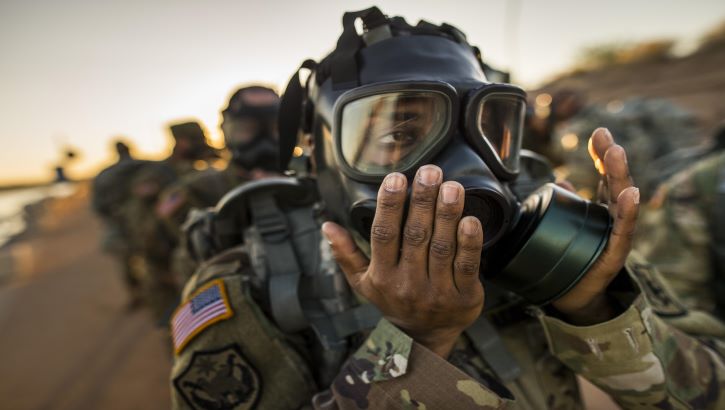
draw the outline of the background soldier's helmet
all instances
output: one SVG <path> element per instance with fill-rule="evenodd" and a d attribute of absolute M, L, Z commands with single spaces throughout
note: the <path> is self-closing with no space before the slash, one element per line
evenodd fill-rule
<path fill-rule="evenodd" d="M 178 123 L 171 124 L 169 127 L 171 134 L 175 141 L 177 149 L 181 150 L 180 154 L 185 157 L 191 159 L 204 159 L 216 156 L 216 150 L 209 145 L 204 131 L 200 124 L 194 121 Z"/>

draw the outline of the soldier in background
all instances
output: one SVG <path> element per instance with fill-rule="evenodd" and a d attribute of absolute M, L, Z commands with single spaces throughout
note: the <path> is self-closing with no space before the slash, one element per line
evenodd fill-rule
<path fill-rule="evenodd" d="M 131 184 L 132 197 L 123 205 L 124 220 L 131 238 L 133 263 L 141 265 L 142 277 L 142 285 L 145 301 L 150 307 L 155 319 L 161 323 L 176 302 L 178 285 L 171 274 L 170 258 L 176 239 L 168 233 L 163 224 L 156 216 L 155 210 L 161 192 L 183 176 L 196 172 L 196 166 L 217 158 L 216 150 L 208 145 L 204 131 L 198 122 L 184 122 L 170 125 L 169 129 L 174 141 L 172 152 L 165 160 L 149 162 L 135 175 Z"/>
<path fill-rule="evenodd" d="M 223 171 L 212 168 L 184 176 L 161 194 L 156 210 L 157 217 L 166 224 L 171 238 L 180 238 L 182 234 L 181 230 L 188 213 L 192 208 L 203 209 L 216 205 L 223 195 L 235 187 L 246 182 L 279 174 L 278 150 L 277 114 L 279 106 L 279 97 L 275 91 L 266 87 L 254 85 L 241 88 L 234 93 L 223 111 L 221 128 L 224 135 L 225 147 L 231 154 L 231 160 Z M 187 254 L 185 244 L 177 241 L 174 245 L 172 268 L 180 283 L 184 283 L 193 272 L 195 264 Z"/>
<path fill-rule="evenodd" d="M 133 262 L 132 246 L 130 233 L 123 217 L 123 206 L 131 197 L 131 187 L 133 178 L 149 161 L 138 160 L 133 158 L 129 147 L 123 140 L 118 140 L 113 144 L 118 157 L 117 162 L 101 171 L 94 179 L 92 185 L 92 206 L 94 210 L 104 222 L 106 228 L 102 242 L 103 249 L 117 260 L 121 268 L 129 299 L 128 306 L 132 309 L 138 307 L 142 301 L 142 292 L 140 284 L 139 264 Z"/>
<path fill-rule="evenodd" d="M 591 147 L 587 147 L 586 138 L 598 127 L 607 127 L 618 139 L 619 143 L 627 150 L 631 162 L 630 171 L 634 179 L 638 181 L 643 199 L 650 199 L 661 171 L 652 166 L 654 161 L 682 148 L 695 146 L 699 143 L 697 129 L 692 115 L 666 100 L 658 99 L 632 98 L 624 101 L 613 100 L 606 104 L 587 105 L 583 94 L 574 90 L 562 90 L 551 95 L 545 93 L 537 95 L 529 109 L 525 137 L 523 146 L 547 157 L 557 168 L 558 177 L 571 181 L 579 190 L 579 194 L 588 198 L 596 197 L 600 175 L 590 165 L 590 155 Z"/>
<path fill-rule="evenodd" d="M 725 140 L 725 122 L 716 132 L 710 154 L 678 172 L 661 184 L 652 198 L 644 209 L 635 245 L 658 269 L 668 281 L 674 291 L 689 307 L 714 313 L 725 320 L 725 153 L 722 149 L 722 144 Z M 686 159 L 692 159 L 693 155 L 682 155 Z"/>
<path fill-rule="evenodd" d="M 174 234 L 178 235 L 188 212 L 192 208 L 204 208 L 215 205 L 223 195 L 233 188 L 245 182 L 277 174 L 279 169 L 278 158 L 277 112 L 279 104 L 279 97 L 274 90 L 260 86 L 248 86 L 237 90 L 232 96 L 227 106 L 222 112 L 223 120 L 221 126 L 224 137 L 225 147 L 231 154 L 231 158 L 225 169 L 219 170 L 212 168 L 184 176 L 162 193 L 156 211 L 157 215 L 167 223 Z"/>
<path fill-rule="evenodd" d="M 522 143 L 522 148 L 531 150 L 544 156 L 555 166 L 562 165 L 563 159 L 554 145 L 554 135 L 557 126 L 568 120 L 581 111 L 585 105 L 585 98 L 583 93 L 568 89 L 558 90 L 554 95 L 542 94 L 532 103 L 527 106 L 527 110 L 524 139 Z"/>

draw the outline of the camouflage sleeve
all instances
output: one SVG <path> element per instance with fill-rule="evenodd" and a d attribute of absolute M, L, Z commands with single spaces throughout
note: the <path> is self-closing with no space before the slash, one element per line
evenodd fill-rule
<path fill-rule="evenodd" d="M 626 276 L 621 278 L 631 286 L 628 306 L 621 315 L 607 322 L 585 327 L 574 326 L 556 318 L 541 313 L 539 317 L 544 327 L 552 353 L 569 367 L 606 391 L 626 409 L 652 408 L 673 409 L 714 409 L 725 408 L 725 344 L 721 341 L 725 335 L 725 326 L 708 314 L 687 310 L 671 293 L 654 268 L 633 252 L 627 261 L 626 269 L 632 280 L 628 282 Z"/>
<path fill-rule="evenodd" d="M 317 409 L 417 408 L 452 408 L 452 403 L 456 403 L 454 407 L 458 409 L 494 409 L 505 408 L 509 401 L 502 398 L 442 358 L 415 342 L 407 335 L 383 318 L 364 343 L 343 367 L 333 383 L 331 396 L 324 400 L 318 395 L 314 404 Z"/>
<path fill-rule="evenodd" d="M 725 165 L 725 155 L 718 155 L 698 162 L 675 175 L 659 186 L 656 193 L 641 213 L 638 224 L 638 233 L 635 243 L 638 249 L 659 271 L 680 298 L 688 307 L 711 312 L 716 310 L 717 303 L 716 272 L 713 265 L 712 251 L 713 239 L 712 235 L 713 215 L 712 208 L 716 201 L 720 171 Z"/>

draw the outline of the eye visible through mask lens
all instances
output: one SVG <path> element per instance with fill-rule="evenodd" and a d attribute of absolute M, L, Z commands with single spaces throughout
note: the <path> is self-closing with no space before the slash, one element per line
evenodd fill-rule
<path fill-rule="evenodd" d="M 451 105 L 446 95 L 431 91 L 411 91 L 409 92 L 395 92 L 365 97 L 349 103 L 343 108 L 341 130 L 341 150 L 345 161 L 353 168 L 360 172 L 371 175 L 382 175 L 390 172 L 403 170 L 419 160 L 421 155 L 440 139 L 449 128 Z"/>

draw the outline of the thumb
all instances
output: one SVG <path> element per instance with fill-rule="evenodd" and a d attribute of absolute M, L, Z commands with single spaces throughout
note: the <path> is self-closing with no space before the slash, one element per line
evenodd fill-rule
<path fill-rule="evenodd" d="M 325 222 L 322 226 L 322 232 L 330 243 L 333 256 L 347 277 L 351 285 L 358 283 L 359 277 L 368 269 L 369 261 L 356 245 L 352 237 L 348 231 L 336 223 L 330 222 Z"/>

